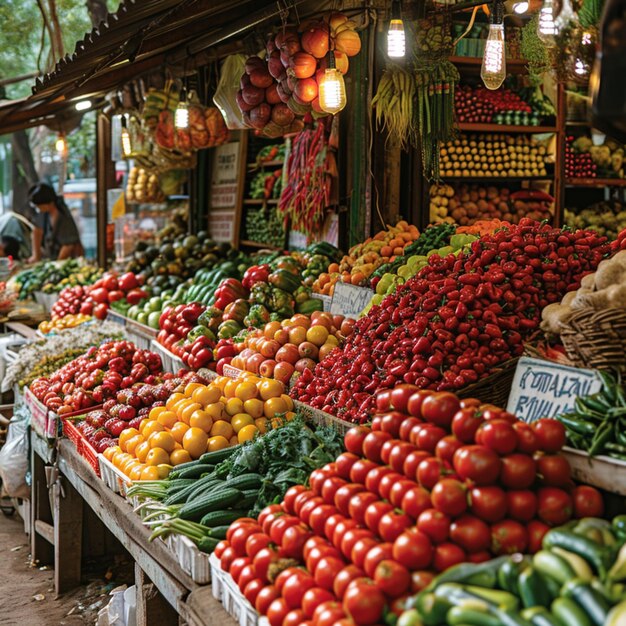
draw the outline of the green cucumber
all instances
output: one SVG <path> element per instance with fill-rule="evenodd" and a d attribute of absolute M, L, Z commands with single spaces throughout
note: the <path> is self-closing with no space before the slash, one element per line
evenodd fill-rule
<path fill-rule="evenodd" d="M 198 547 L 202 552 L 208 553 L 212 553 L 215 548 L 221 540 L 213 537 L 206 536 L 196 543 Z"/>
<path fill-rule="evenodd" d="M 194 481 L 195 484 L 191 484 L 184 488 L 179 490 L 168 496 L 164 503 L 168 506 L 172 504 L 181 504 L 185 502 L 196 493 L 202 491 L 202 492 L 206 489 L 211 489 L 219 483 L 223 482 L 216 478 L 207 476 L 202 478 L 201 478 Z"/>
<path fill-rule="evenodd" d="M 533 556 L 533 564 L 534 568 L 546 577 L 550 577 L 557 581 L 561 585 L 575 577 L 575 573 L 567 561 L 555 554 L 547 550 L 541 550 Z"/>
<path fill-rule="evenodd" d="M 584 581 L 580 579 L 575 579 L 568 582 L 563 586 L 562 595 L 573 600 L 584 610 L 595 626 L 603 626 L 607 618 L 610 608 L 609 604 L 602 594 Z"/>
<path fill-rule="evenodd" d="M 593 626 L 592 622 L 585 612 L 576 602 L 569 598 L 559 597 L 551 604 L 551 613 L 565 626 Z"/>
<path fill-rule="evenodd" d="M 193 466 L 182 469 L 177 475 L 177 479 L 186 478 L 199 478 L 204 474 L 208 474 L 213 472 L 215 468 L 215 465 L 205 464 L 200 463 Z"/>
<path fill-rule="evenodd" d="M 230 525 L 223 525 L 214 527 L 209 530 L 209 536 L 214 538 L 221 539 L 226 539 L 228 529 L 229 529 Z"/>
<path fill-rule="evenodd" d="M 500 626 L 499 620 L 495 617 L 489 614 L 488 610 L 480 610 L 477 608 L 466 608 L 462 606 L 455 606 L 448 611 L 446 619 L 448 624 L 452 626 Z"/>
<path fill-rule="evenodd" d="M 538 606 L 525 609 L 521 612 L 521 616 L 528 621 L 534 626 L 568 626 L 563 624 L 544 607 Z"/>
<path fill-rule="evenodd" d="M 228 448 L 223 449 L 205 453 L 201 457 L 200 455 L 199 461 L 205 464 L 212 464 L 216 465 L 226 460 L 240 448 L 240 445 L 236 445 Z"/>
<path fill-rule="evenodd" d="M 599 544 L 584 536 L 579 535 L 572 531 L 556 528 L 547 532 L 542 541 L 542 548 L 547 549 L 558 547 L 567 550 L 583 558 L 599 573 L 601 578 L 604 578 L 609 567 L 613 559 L 613 551 L 609 548 Z"/>
<path fill-rule="evenodd" d="M 214 491 L 202 497 L 196 498 L 184 504 L 178 512 L 178 518 L 189 520 L 200 520 L 203 516 L 212 511 L 226 509 L 236 504 L 242 497 L 242 493 L 238 489 L 230 488 L 224 488 L 216 492 Z"/>
<path fill-rule="evenodd" d="M 451 567 L 437 577 L 434 582 L 429 585 L 427 589 L 430 590 L 434 589 L 437 585 L 448 582 L 461 583 L 469 583 L 481 586 L 493 588 L 497 581 L 497 575 L 499 569 L 510 557 L 498 557 L 480 564 L 468 563 L 462 563 Z"/>
<path fill-rule="evenodd" d="M 207 513 L 202 519 L 200 523 L 205 526 L 211 528 L 228 524 L 230 524 L 238 519 L 247 516 L 247 509 L 231 509 L 229 510 L 220 510 Z"/>
<path fill-rule="evenodd" d="M 415 602 L 415 607 L 419 612 L 424 626 L 438 626 L 446 623 L 446 617 L 447 613 L 452 607 L 452 602 L 446 598 L 435 595 L 433 591 L 423 591 L 417 595 Z"/>
<path fill-rule="evenodd" d="M 498 585 L 504 590 L 517 595 L 518 593 L 518 579 L 520 574 L 531 562 L 530 557 L 518 553 L 506 558 L 498 570 Z"/>
<path fill-rule="evenodd" d="M 518 585 L 519 595 L 525 608 L 529 608 L 535 606 L 548 606 L 552 599 L 548 590 L 545 585 L 541 576 L 531 565 L 522 571 L 518 579 Z"/>

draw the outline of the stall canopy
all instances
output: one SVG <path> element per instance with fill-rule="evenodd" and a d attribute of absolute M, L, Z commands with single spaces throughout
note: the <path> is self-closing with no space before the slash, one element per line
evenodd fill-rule
<path fill-rule="evenodd" d="M 117 10 L 76 44 L 74 53 L 67 55 L 57 63 L 53 71 L 38 79 L 29 98 L 0 103 L 0 135 L 42 124 L 53 124 L 56 117 L 74 109 L 75 102 L 86 97 L 101 101 L 105 94 L 122 84 L 159 68 L 188 63 L 191 57 L 198 64 L 210 60 L 215 46 L 239 39 L 242 33 L 267 20 L 274 19 L 287 9 L 299 4 L 304 0 L 290 0 L 289 5 L 272 0 L 124 0 Z"/>

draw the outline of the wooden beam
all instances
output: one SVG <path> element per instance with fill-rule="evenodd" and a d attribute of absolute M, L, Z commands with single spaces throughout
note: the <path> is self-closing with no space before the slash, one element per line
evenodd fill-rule
<path fill-rule="evenodd" d="M 99 114 L 97 118 L 96 139 L 96 170 L 97 174 L 96 179 L 97 183 L 96 188 L 96 217 L 97 239 L 98 244 L 97 249 L 97 254 L 98 264 L 103 268 L 107 267 L 106 234 L 108 220 L 107 193 L 107 181 L 109 180 L 108 171 L 110 167 L 111 155 L 111 125 L 109 120 L 104 114 Z"/>

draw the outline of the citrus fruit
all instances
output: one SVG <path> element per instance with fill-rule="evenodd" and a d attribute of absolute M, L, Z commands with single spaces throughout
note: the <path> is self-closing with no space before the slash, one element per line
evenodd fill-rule
<path fill-rule="evenodd" d="M 235 391 L 235 398 L 237 398 L 244 402 L 247 400 L 258 397 L 258 391 L 256 386 L 254 383 L 245 381 L 240 382 Z"/>
<path fill-rule="evenodd" d="M 198 388 L 193 393 L 192 397 L 193 401 L 201 404 L 205 407 L 210 404 L 218 402 L 222 394 L 221 390 L 218 386 L 210 385 L 210 386 Z"/>

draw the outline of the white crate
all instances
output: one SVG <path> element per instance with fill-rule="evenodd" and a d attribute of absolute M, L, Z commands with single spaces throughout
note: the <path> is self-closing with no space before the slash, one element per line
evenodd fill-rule
<path fill-rule="evenodd" d="M 160 355 L 162 362 L 164 371 L 177 374 L 180 369 L 187 369 L 182 360 L 164 347 L 155 340 L 150 341 L 150 349 Z"/>
<path fill-rule="evenodd" d="M 98 456 L 101 477 L 109 489 L 116 493 L 120 494 L 124 497 L 128 486 L 131 480 L 117 468 L 100 453 Z"/>
<path fill-rule="evenodd" d="M 211 567 L 209 561 L 209 555 L 199 550 L 197 546 L 188 537 L 181 535 L 172 535 L 174 549 L 178 557 L 179 564 L 184 571 L 192 577 L 193 581 L 199 584 L 208 584 L 211 580 Z"/>
<path fill-rule="evenodd" d="M 588 453 L 567 447 L 563 447 L 562 453 L 570 464 L 574 480 L 606 490 L 623 496 L 626 495 L 626 462 L 618 459 L 602 455 L 590 457 Z"/>

